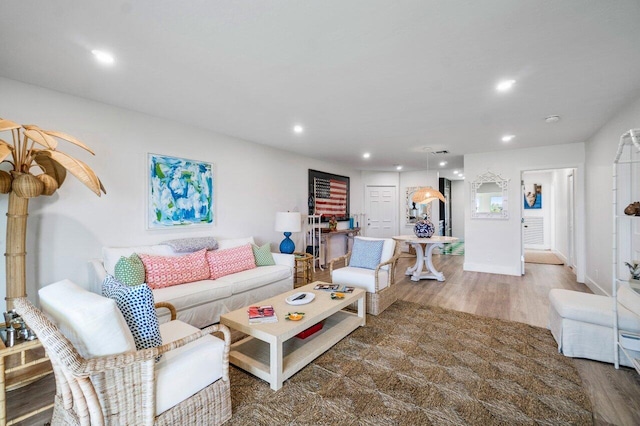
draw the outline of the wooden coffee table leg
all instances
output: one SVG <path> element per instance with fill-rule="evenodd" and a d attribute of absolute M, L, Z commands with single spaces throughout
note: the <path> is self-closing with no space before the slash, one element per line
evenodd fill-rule
<path fill-rule="evenodd" d="M 271 389 L 275 390 L 279 390 L 283 385 L 283 343 L 278 337 L 270 342 L 270 373 L 271 377 L 270 384 Z"/>

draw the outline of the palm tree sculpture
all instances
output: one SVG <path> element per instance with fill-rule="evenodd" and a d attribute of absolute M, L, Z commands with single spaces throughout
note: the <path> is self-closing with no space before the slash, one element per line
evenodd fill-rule
<path fill-rule="evenodd" d="M 13 299 L 26 296 L 26 229 L 29 199 L 41 195 L 51 196 L 62 184 L 68 171 L 100 197 L 102 191 L 106 194 L 102 184 L 92 169 L 82 162 L 68 155 L 56 150 L 58 142 L 56 138 L 64 140 L 80 147 L 94 155 L 90 148 L 72 136 L 60 132 L 43 130 L 34 125 L 22 125 L 0 118 L 0 132 L 11 131 L 13 142 L 9 143 L 0 138 L 0 162 L 6 162 L 14 166 L 10 173 L 0 169 L 0 193 L 9 193 L 7 220 L 6 247 L 6 293 L 7 309 L 11 309 Z M 31 173 L 34 167 L 42 173 L 36 174 Z M 10 155 L 13 161 L 8 159 Z"/>

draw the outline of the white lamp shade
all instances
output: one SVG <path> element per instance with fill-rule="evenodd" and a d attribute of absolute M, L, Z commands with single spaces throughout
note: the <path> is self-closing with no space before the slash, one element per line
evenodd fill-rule
<path fill-rule="evenodd" d="M 300 212 L 277 212 L 276 215 L 275 227 L 275 231 L 280 232 L 301 232 L 301 221 L 302 221 Z"/>

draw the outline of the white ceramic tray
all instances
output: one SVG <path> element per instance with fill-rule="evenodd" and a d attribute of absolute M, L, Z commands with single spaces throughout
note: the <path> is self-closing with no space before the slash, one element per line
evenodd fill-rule
<path fill-rule="evenodd" d="M 299 292 L 293 294 L 285 299 L 286 303 L 292 305 L 301 305 L 309 303 L 315 298 L 315 294 L 310 292 Z M 303 299 L 293 300 L 297 297 L 302 295 L 303 293 L 305 296 Z"/>

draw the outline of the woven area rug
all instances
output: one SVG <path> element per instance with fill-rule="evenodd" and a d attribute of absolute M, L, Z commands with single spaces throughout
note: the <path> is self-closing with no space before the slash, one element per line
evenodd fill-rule
<path fill-rule="evenodd" d="M 557 265 L 563 265 L 564 263 L 557 255 L 550 251 L 529 250 L 525 250 L 525 262 L 528 263 L 544 264 Z"/>
<path fill-rule="evenodd" d="M 353 333 L 287 381 L 279 392 L 272 391 L 266 383 L 235 367 L 231 368 L 231 388 L 233 416 L 228 425 L 479 425 L 504 424 L 592 424 L 592 413 L 590 403 L 571 359 L 558 354 L 556 343 L 548 330 L 519 323 L 489 318 L 402 301 L 398 301 L 377 317 L 367 316 L 367 325 Z"/>

